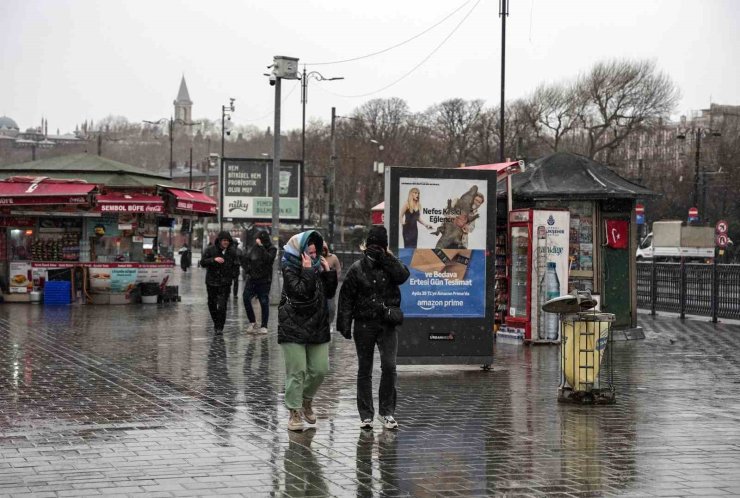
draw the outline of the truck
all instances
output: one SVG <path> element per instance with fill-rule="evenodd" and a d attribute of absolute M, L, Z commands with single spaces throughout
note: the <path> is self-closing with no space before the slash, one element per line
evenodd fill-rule
<path fill-rule="evenodd" d="M 655 258 L 659 260 L 675 260 L 683 258 L 687 260 L 699 260 L 704 261 L 713 259 L 715 255 L 715 227 L 693 226 L 685 226 L 682 221 L 655 221 L 652 226 L 652 231 L 639 243 L 636 254 L 637 260 L 651 260 Z"/>

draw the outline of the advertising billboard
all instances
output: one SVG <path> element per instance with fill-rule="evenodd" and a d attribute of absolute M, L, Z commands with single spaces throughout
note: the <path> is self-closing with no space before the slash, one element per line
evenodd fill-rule
<path fill-rule="evenodd" d="M 272 220 L 272 159 L 267 158 L 259 159 L 231 158 L 224 158 L 222 165 L 222 196 L 223 218 L 227 220 Z M 300 220 L 300 204 L 301 194 L 300 190 L 302 169 L 300 161 L 286 160 L 280 160 L 280 220 Z"/>
<path fill-rule="evenodd" d="M 401 286 L 402 300 L 401 306 L 406 318 L 402 327 L 398 353 L 399 363 L 431 364 L 450 363 L 491 365 L 493 350 L 493 278 L 488 278 L 493 272 L 495 245 L 496 199 L 496 174 L 485 170 L 445 169 L 428 169 L 393 167 L 386 170 L 385 218 L 391 247 L 410 271 L 410 278 Z"/>

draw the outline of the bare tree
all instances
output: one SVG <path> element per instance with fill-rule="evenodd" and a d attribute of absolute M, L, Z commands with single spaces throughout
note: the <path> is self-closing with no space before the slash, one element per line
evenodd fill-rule
<path fill-rule="evenodd" d="M 433 106 L 427 111 L 433 124 L 436 137 L 441 154 L 440 158 L 446 167 L 456 165 L 469 161 L 474 142 L 474 130 L 483 109 L 483 100 L 477 100 L 467 101 L 459 98 L 445 101 L 440 104 Z"/>
<path fill-rule="evenodd" d="M 545 144 L 554 152 L 559 150 L 563 137 L 572 132 L 579 125 L 578 116 L 582 115 L 585 102 L 574 85 L 558 83 L 549 85 L 540 85 L 522 105 L 522 117 L 526 117 L 537 138 Z"/>
<path fill-rule="evenodd" d="M 600 152 L 614 149 L 631 133 L 639 127 L 649 125 L 661 118 L 668 116 L 675 107 L 681 94 L 668 75 L 657 70 L 655 61 L 614 60 L 598 63 L 587 73 L 579 78 L 576 84 L 576 100 L 582 103 L 577 119 L 587 141 L 586 155 L 594 159 Z"/>

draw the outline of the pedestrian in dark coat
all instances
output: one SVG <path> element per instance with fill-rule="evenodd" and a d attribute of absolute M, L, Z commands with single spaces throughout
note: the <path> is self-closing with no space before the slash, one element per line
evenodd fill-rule
<path fill-rule="evenodd" d="M 381 375 L 379 390 L 379 418 L 386 428 L 395 429 L 398 425 L 394 418 L 397 396 L 396 360 L 398 344 L 397 326 L 387 321 L 387 307 L 400 307 L 401 297 L 399 286 L 409 278 L 409 269 L 388 250 L 387 232 L 383 226 L 371 228 L 365 243 L 364 256 L 353 264 L 348 271 L 340 291 L 338 307 L 337 329 L 347 340 L 352 338 L 352 324 L 354 320 L 354 337 L 358 361 L 357 388 L 357 405 L 363 428 L 371 428 L 374 415 L 372 388 L 373 358 L 376 344 L 380 353 Z"/>
<path fill-rule="evenodd" d="M 233 277 L 234 270 L 239 264 L 235 249 L 232 245 L 233 241 L 228 231 L 222 231 L 218 235 L 214 243 L 206 248 L 199 264 L 207 269 L 205 281 L 207 289 L 209 311 L 213 320 L 215 333 L 222 333 L 225 325 L 227 303 Z"/>
<path fill-rule="evenodd" d="M 329 369 L 328 346 L 330 340 L 329 317 L 327 299 L 334 297 L 337 286 L 337 273 L 331 270 L 327 261 L 320 254 L 324 242 L 319 232 L 311 230 L 294 235 L 285 246 L 281 264 L 283 279 L 283 288 L 278 311 L 278 341 L 284 353 L 286 372 L 285 403 L 290 412 L 288 430 L 302 430 L 307 427 L 314 427 L 317 419 L 312 406 L 313 398 Z"/>
<path fill-rule="evenodd" d="M 239 288 L 239 279 L 241 272 L 241 262 L 244 255 L 244 252 L 240 246 L 239 242 L 237 239 L 233 244 L 236 254 L 238 264 L 233 271 L 233 288 L 232 286 L 233 293 L 233 297 L 237 299 Z"/>
<path fill-rule="evenodd" d="M 187 270 L 191 265 L 191 256 L 192 254 L 190 250 L 187 245 L 183 245 L 183 246 L 179 251 L 181 258 L 181 268 L 183 272 L 187 272 Z"/>
<path fill-rule="evenodd" d="M 247 328 L 247 332 L 254 332 L 266 334 L 269 315 L 269 294 L 271 285 L 274 261 L 277 253 L 277 248 L 271 243 L 269 233 L 261 230 L 256 236 L 254 244 L 247 250 L 242 258 L 242 264 L 245 276 L 245 286 L 243 296 L 243 303 L 250 323 Z M 256 317 L 250 300 L 256 296 L 260 304 L 261 314 L 261 322 L 259 327 L 256 322 Z"/>

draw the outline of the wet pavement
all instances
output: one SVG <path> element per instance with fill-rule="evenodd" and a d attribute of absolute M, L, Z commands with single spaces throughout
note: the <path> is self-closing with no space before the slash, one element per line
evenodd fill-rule
<path fill-rule="evenodd" d="M 26 304 L 0 304 L 0 496 L 144 495 L 149 496 L 243 495 L 250 496 L 482 496 L 500 495 L 595 496 L 613 495 L 654 496 L 740 495 L 740 326 L 639 315 L 647 339 L 615 343 L 617 405 L 609 406 L 576 406 L 557 404 L 558 348 L 496 344 L 494 368 L 489 373 L 474 367 L 399 367 L 398 431 L 383 430 L 378 423 L 372 432 L 360 430 L 355 405 L 355 360 L 353 343 L 336 336 L 330 347 L 331 373 L 315 399 L 320 422 L 318 430 L 291 434 L 285 428 L 288 416 L 282 402 L 284 375 L 272 317 L 268 336 L 243 334 L 247 318 L 240 301 L 232 301 L 224 337 L 215 337 L 206 306 L 202 271 L 196 270 L 181 276 L 182 303 L 158 305 L 48 307 Z M 375 386 L 380 376 L 376 357 Z"/>

